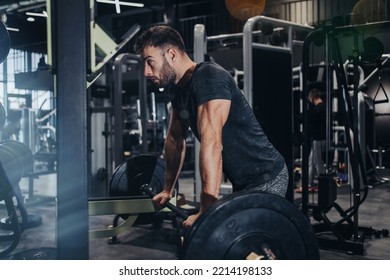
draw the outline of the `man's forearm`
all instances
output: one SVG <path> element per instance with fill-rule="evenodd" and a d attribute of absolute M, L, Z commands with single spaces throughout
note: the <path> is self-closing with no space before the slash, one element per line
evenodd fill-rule
<path fill-rule="evenodd" d="M 172 191 L 181 170 L 184 161 L 185 155 L 186 143 L 184 139 L 177 141 L 168 136 L 165 142 L 164 148 L 165 160 L 166 164 L 165 179 L 165 186 L 166 190 Z"/>
<path fill-rule="evenodd" d="M 216 201 L 219 195 L 221 181 L 222 175 L 222 144 L 218 142 L 212 143 L 208 142 L 202 142 L 200 150 L 200 173 L 202 181 L 202 185 L 201 204 L 200 211 L 202 212 L 209 206 Z"/>

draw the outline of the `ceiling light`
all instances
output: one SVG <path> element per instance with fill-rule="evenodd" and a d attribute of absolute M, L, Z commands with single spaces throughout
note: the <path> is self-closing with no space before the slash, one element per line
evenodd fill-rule
<path fill-rule="evenodd" d="M 9 31 L 19 32 L 20 31 L 19 28 L 7 27 L 5 28 Z"/>
<path fill-rule="evenodd" d="M 144 4 L 142 3 L 126 2 L 118 0 L 97 0 L 97 2 L 101 3 L 110 4 L 114 4 L 116 8 L 116 13 L 120 14 L 119 13 L 121 12 L 120 7 L 120 5 L 126 6 L 139 7 L 144 7 Z"/>
<path fill-rule="evenodd" d="M 27 21 L 32 22 L 36 21 L 34 20 L 36 19 L 32 17 L 28 17 L 27 20 Z"/>
<path fill-rule="evenodd" d="M 23 12 L 27 11 L 41 8 L 46 6 L 46 1 L 43 1 L 43 2 L 35 4 L 36 5 L 23 5 L 22 7 L 18 8 L 17 7 L 17 11 L 21 13 L 22 12 Z M 24 2 L 26 2 L 25 0 Z"/>
<path fill-rule="evenodd" d="M 47 17 L 47 15 L 46 11 L 41 12 L 43 13 L 28 12 L 24 13 L 28 16 L 37 17 Z"/>

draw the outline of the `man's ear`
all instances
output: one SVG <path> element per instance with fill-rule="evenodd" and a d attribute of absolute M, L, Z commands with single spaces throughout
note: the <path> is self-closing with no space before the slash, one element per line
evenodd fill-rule
<path fill-rule="evenodd" d="M 172 60 L 174 60 L 176 58 L 177 54 L 176 50 L 172 48 L 171 47 L 168 51 L 168 57 Z"/>

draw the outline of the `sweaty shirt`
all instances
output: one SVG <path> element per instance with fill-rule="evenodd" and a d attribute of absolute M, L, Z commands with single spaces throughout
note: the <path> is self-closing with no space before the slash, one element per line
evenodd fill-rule
<path fill-rule="evenodd" d="M 217 64 L 210 62 L 203 62 L 196 66 L 191 78 L 185 85 L 175 87 L 171 89 L 171 100 L 173 108 L 178 110 L 183 127 L 186 129 L 190 128 L 197 139 L 202 142 L 197 127 L 197 107 L 213 99 L 225 99 L 231 101 L 230 111 L 226 122 L 223 128 L 222 142 L 223 146 L 222 154 L 223 172 L 232 184 L 233 191 L 237 191 L 254 187 L 261 185 L 275 178 L 282 169 L 284 165 L 284 159 L 281 155 L 268 140 L 256 118 L 250 106 L 230 73 Z"/>

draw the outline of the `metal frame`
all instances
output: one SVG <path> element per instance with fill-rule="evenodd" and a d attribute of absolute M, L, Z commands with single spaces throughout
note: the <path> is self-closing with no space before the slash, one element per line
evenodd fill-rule
<path fill-rule="evenodd" d="M 361 123 L 364 110 L 364 100 L 360 91 L 360 85 L 362 78 L 361 72 L 358 66 L 359 61 L 358 36 L 357 29 L 367 29 L 379 24 L 367 24 L 363 25 L 335 28 L 326 28 L 317 30 L 308 35 L 304 42 L 302 70 L 304 78 L 303 89 L 303 98 L 307 97 L 308 91 L 308 83 L 306 77 L 308 77 L 308 70 L 310 63 L 310 47 L 316 37 L 325 38 L 326 63 L 333 63 L 336 85 L 334 89 L 338 91 L 340 106 L 344 119 L 344 128 L 348 150 L 349 161 L 351 165 L 352 176 L 348 180 L 352 180 L 351 188 L 353 192 L 353 205 L 348 209 L 344 210 L 334 201 L 330 207 L 336 209 L 340 214 L 341 219 L 333 223 L 326 217 L 326 213 L 331 209 L 322 209 L 315 205 L 308 204 L 308 164 L 307 160 L 309 152 L 308 146 L 309 138 L 306 134 L 304 143 L 303 168 L 303 175 L 302 184 L 303 188 L 302 201 L 302 210 L 306 216 L 309 208 L 317 208 L 321 213 L 323 223 L 315 224 L 316 232 L 320 232 L 324 230 L 333 232 L 337 238 L 335 240 L 331 239 L 324 239 L 319 236 L 319 243 L 327 248 L 335 248 L 352 252 L 359 254 L 363 254 L 364 242 L 365 235 L 372 229 L 359 226 L 358 213 L 359 208 L 366 198 L 369 189 L 363 156 L 365 149 L 362 149 L 361 145 L 366 143 L 358 143 L 365 131 L 365 126 Z M 353 86 L 353 93 L 348 90 L 348 84 L 345 71 L 345 63 L 341 54 L 341 50 L 339 40 L 339 34 L 344 34 L 349 31 L 353 40 L 352 61 L 354 73 Z M 350 232 L 351 238 L 345 236 L 340 229 L 344 222 L 347 222 L 347 228 Z M 304 122 L 304 127 L 307 127 L 307 106 L 304 106 L 303 114 Z M 327 74 L 327 86 L 330 85 L 331 75 Z M 328 129 L 327 134 L 331 133 Z"/>
<path fill-rule="evenodd" d="M 292 52 L 293 41 L 292 37 L 292 33 L 294 29 L 308 30 L 314 30 L 313 27 L 276 19 L 263 16 L 256 16 L 247 20 L 244 26 L 243 33 L 243 53 L 244 87 L 244 95 L 248 101 L 250 105 L 252 105 L 253 99 L 253 85 L 252 48 L 254 46 L 257 48 L 271 49 L 283 52 Z M 286 47 L 282 47 L 274 46 L 263 44 L 253 43 L 252 37 L 253 35 L 254 29 L 257 23 L 268 23 L 275 24 L 279 26 L 288 28 L 288 42 Z"/>
<path fill-rule="evenodd" d="M 117 52 L 126 45 L 130 40 L 140 29 L 140 25 L 135 25 L 127 31 L 127 32 L 122 38 L 122 42 L 118 44 L 100 27 L 98 23 L 96 23 L 93 16 L 95 7 L 95 0 L 89 0 L 89 6 L 91 17 L 89 22 L 90 34 L 90 69 L 92 73 L 95 73 L 101 69 Z M 104 59 L 96 64 L 96 50 L 97 46 L 104 54 Z"/>
<path fill-rule="evenodd" d="M 115 149 L 113 161 L 114 161 L 114 167 L 118 166 L 123 160 L 123 126 L 122 105 L 123 73 L 124 66 L 128 64 L 136 64 L 140 67 L 138 76 L 139 84 L 140 111 L 142 140 L 142 153 L 147 152 L 147 135 L 146 131 L 147 121 L 147 105 L 146 87 L 147 89 L 146 79 L 140 66 L 141 60 L 139 56 L 134 54 L 124 53 L 116 56 L 114 63 L 114 102 L 114 145 Z"/>
<path fill-rule="evenodd" d="M 194 60 L 197 64 L 204 61 L 204 56 L 207 52 L 207 39 L 204 24 L 196 24 L 194 28 Z M 195 197 L 194 195 L 195 202 L 200 202 L 200 196 L 202 188 L 201 179 L 199 169 L 199 160 L 200 144 L 199 142 L 195 137 L 194 142 L 194 148 L 195 152 L 194 157 L 194 189 Z"/>

